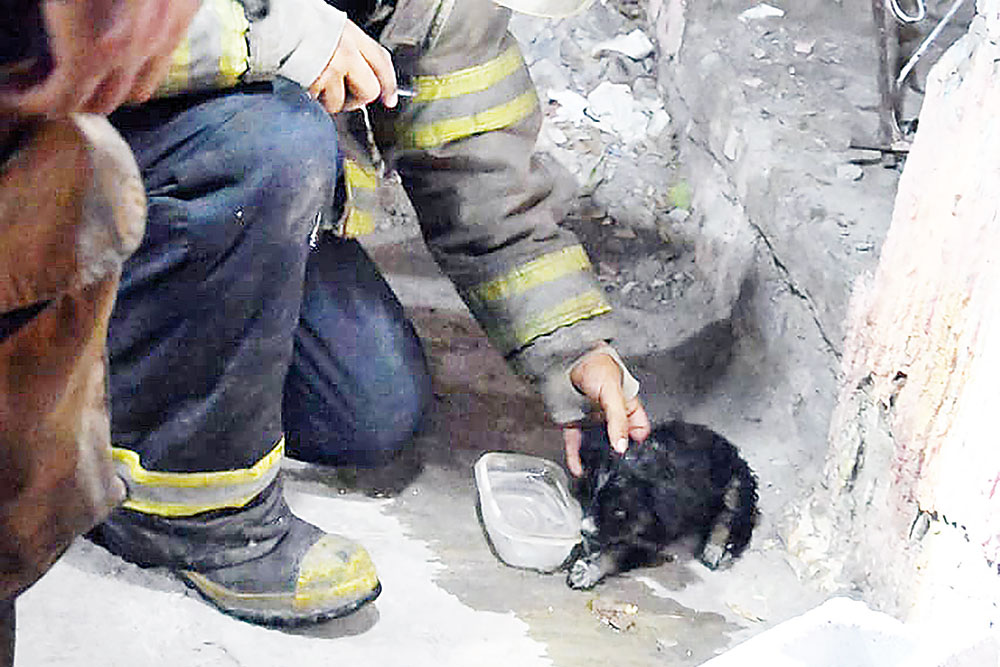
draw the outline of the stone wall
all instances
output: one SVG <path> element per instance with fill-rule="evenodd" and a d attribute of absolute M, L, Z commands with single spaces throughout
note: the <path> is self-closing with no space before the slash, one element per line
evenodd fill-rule
<path fill-rule="evenodd" d="M 930 619 L 937 623 L 986 628 L 1000 620 L 996 602 L 1000 599 L 1000 454 L 993 419 L 1000 397 L 1000 277 L 1000 123 L 1000 0 L 981 0 L 968 35 L 954 45 L 932 69 L 916 136 L 900 182 L 891 224 L 875 275 L 859 280 L 854 290 L 844 349 L 841 388 L 830 431 L 830 448 L 821 483 L 800 510 L 788 536 L 791 550 L 811 566 L 810 574 L 832 586 L 852 585 L 871 602 L 906 619 Z"/>

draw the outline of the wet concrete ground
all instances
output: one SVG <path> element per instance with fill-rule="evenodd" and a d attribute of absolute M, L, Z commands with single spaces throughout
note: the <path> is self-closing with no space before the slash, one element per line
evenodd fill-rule
<path fill-rule="evenodd" d="M 543 574 L 506 567 L 492 554 L 478 521 L 472 464 L 484 450 L 524 451 L 561 461 L 561 439 L 464 310 L 447 281 L 430 264 L 417 239 L 393 232 L 371 240 L 374 256 L 386 262 L 408 248 L 409 263 L 392 260 L 389 278 L 408 306 L 427 345 L 434 369 L 438 401 L 412 456 L 381 472 L 359 472 L 286 462 L 288 498 L 297 513 L 323 527 L 361 540 L 373 554 L 385 589 L 372 607 L 344 619 L 290 632 L 259 628 L 224 617 L 163 571 L 138 569 L 81 540 L 42 581 L 20 599 L 17 665 L 243 665 L 396 664 L 419 665 L 698 665 L 741 639 L 814 606 L 821 597 L 800 585 L 773 534 L 768 512 L 749 552 L 728 571 L 711 572 L 682 554 L 673 562 L 612 579 L 591 592 L 570 591 L 560 574 Z M 770 482 L 763 489 L 765 508 L 773 494 Z"/>

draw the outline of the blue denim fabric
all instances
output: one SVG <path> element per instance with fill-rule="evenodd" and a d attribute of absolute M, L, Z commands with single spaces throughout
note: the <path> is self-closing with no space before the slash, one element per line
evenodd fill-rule
<path fill-rule="evenodd" d="M 169 100 L 117 112 L 112 119 L 135 151 L 149 195 L 148 230 L 140 250 L 127 262 L 109 336 L 113 442 L 138 452 L 145 468 L 181 472 L 245 468 L 260 459 L 285 432 L 291 451 L 306 459 L 338 463 L 377 464 L 411 437 L 430 394 L 426 363 L 416 336 L 391 291 L 357 243 L 327 238 L 310 250 L 309 237 L 319 213 L 331 206 L 338 163 L 336 134 L 330 117 L 298 87 L 281 83 L 210 95 Z"/>
<path fill-rule="evenodd" d="M 410 441 L 426 411 L 432 395 L 427 364 L 421 344 L 396 297 L 358 241 L 339 239 L 329 235 L 319 241 L 307 264 L 303 304 L 295 337 L 293 360 L 285 383 L 283 414 L 289 456 L 324 463 L 375 466 L 386 462 Z"/>

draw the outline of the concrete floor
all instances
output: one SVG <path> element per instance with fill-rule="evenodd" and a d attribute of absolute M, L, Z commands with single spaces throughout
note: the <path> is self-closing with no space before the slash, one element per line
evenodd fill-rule
<path fill-rule="evenodd" d="M 433 361 L 438 401 L 413 456 L 384 472 L 365 473 L 286 462 L 288 498 L 297 513 L 324 528 L 359 539 L 372 551 L 385 590 L 375 604 L 351 617 L 292 632 L 258 628 L 221 615 L 165 572 L 138 569 L 81 540 L 19 603 L 18 666 L 62 665 L 155 666 L 367 664 L 450 665 L 697 665 L 747 637 L 816 605 L 822 597 L 800 585 L 774 534 L 772 506 L 779 486 L 771 475 L 763 486 L 764 521 L 749 552 L 729 570 L 712 573 L 682 554 L 676 561 L 611 580 L 591 592 L 570 591 L 559 574 L 547 575 L 506 567 L 492 555 L 477 518 L 472 464 L 484 450 L 524 451 L 561 461 L 561 439 L 480 333 L 446 280 L 432 266 L 416 238 L 389 233 L 371 241 L 375 256 L 396 267 L 389 277 L 413 315 Z M 780 457 L 780 443 L 770 443 L 770 459 Z M 621 612 L 635 604 L 636 614 Z"/>

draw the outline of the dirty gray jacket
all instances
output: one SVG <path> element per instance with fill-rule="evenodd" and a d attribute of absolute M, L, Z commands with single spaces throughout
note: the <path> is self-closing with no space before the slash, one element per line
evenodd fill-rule
<path fill-rule="evenodd" d="M 594 346 L 613 337 L 611 309 L 595 279 L 588 257 L 573 233 L 560 227 L 570 192 L 558 187 L 554 169 L 532 153 L 543 115 L 519 47 L 508 31 L 510 12 L 486 0 L 399 0 L 388 9 L 385 2 L 368 2 L 380 15 L 361 20 L 359 2 L 333 0 L 375 33 L 394 56 L 399 82 L 415 92 L 396 109 L 369 108 L 377 154 L 397 171 L 417 213 L 427 245 L 497 349 L 539 391 L 554 422 L 567 423 L 584 417 L 588 401 L 573 388 L 567 373 L 574 362 Z M 284 75 L 308 88 L 328 61 L 341 27 L 332 9 L 319 0 L 270 0 L 266 19 L 254 19 L 234 0 L 208 0 L 179 55 L 167 93 Z M 338 115 L 346 157 L 344 172 L 348 200 L 337 231 L 348 236 L 370 230 L 379 173 L 365 138 L 367 128 L 357 114 Z M 311 20 L 291 20 L 297 11 Z"/>

